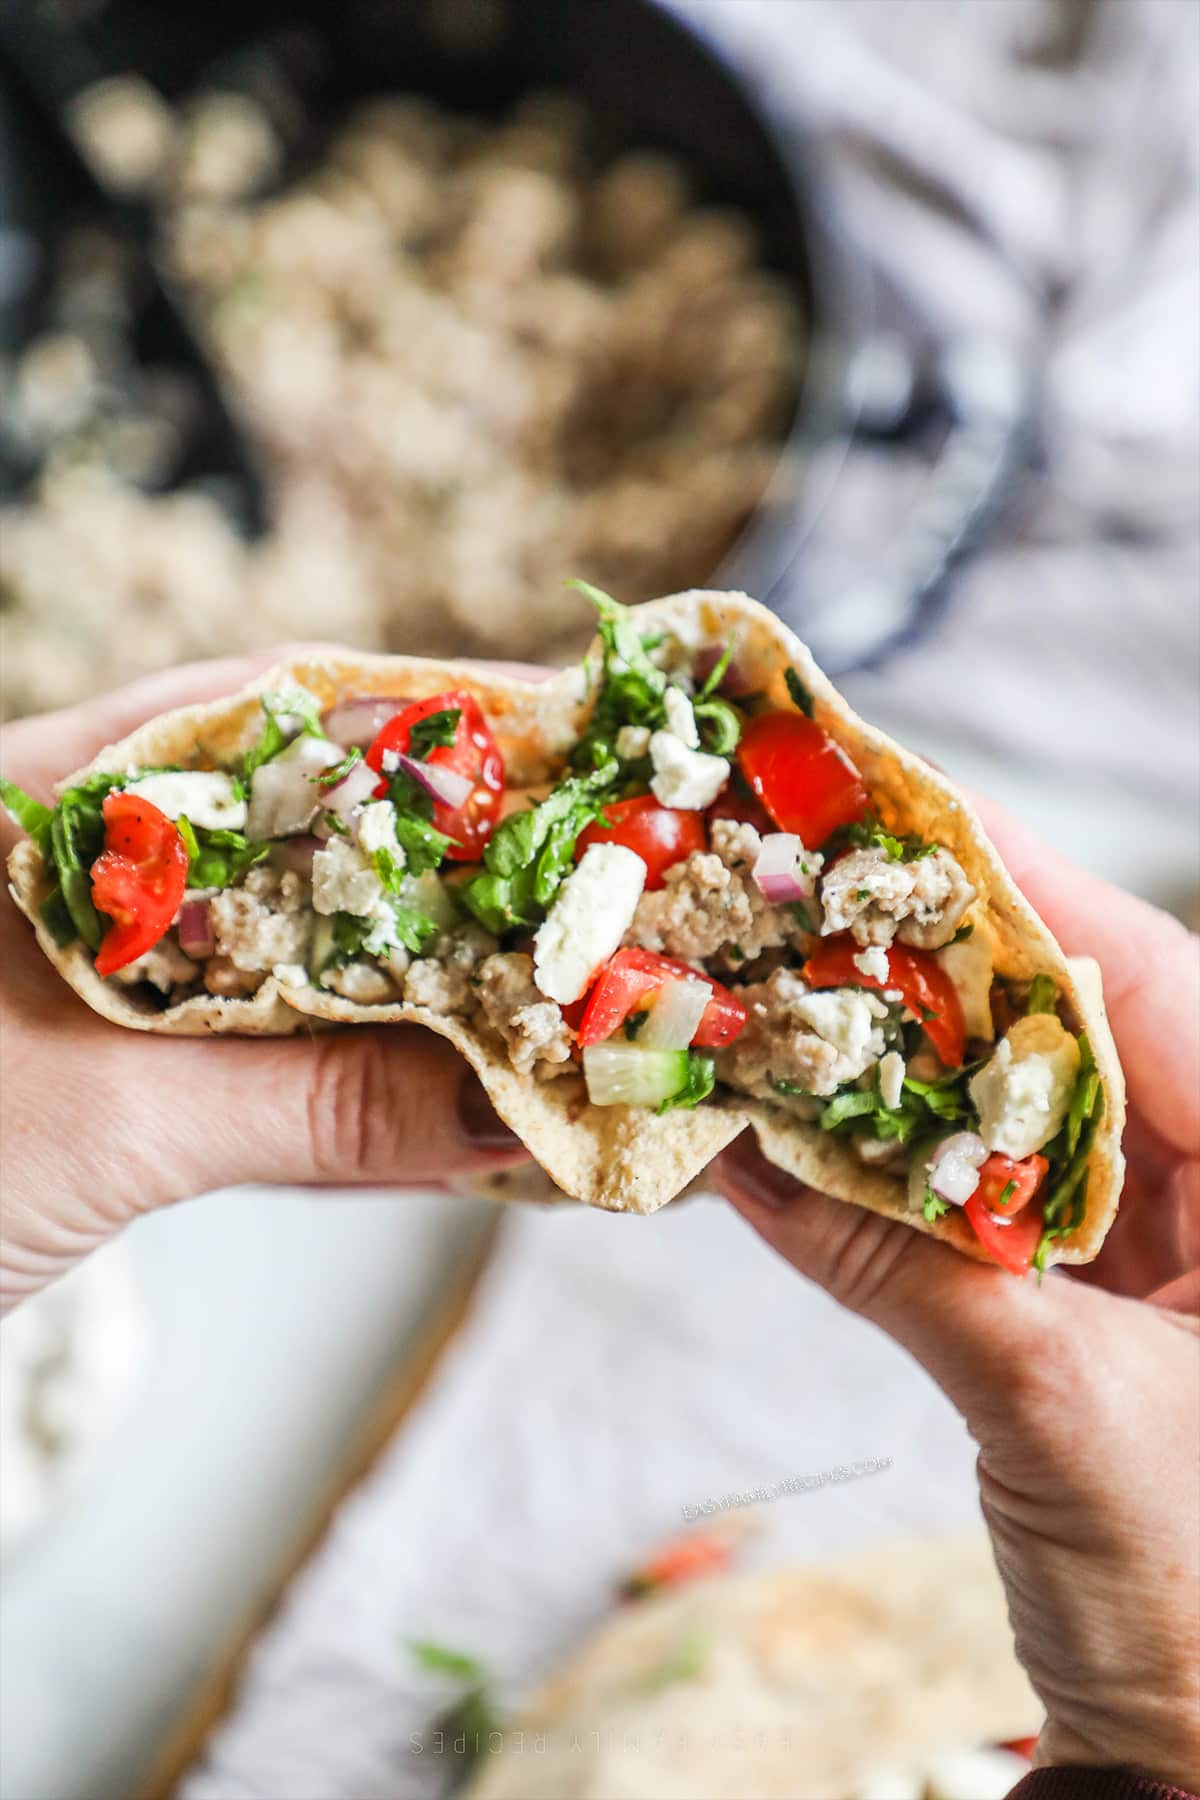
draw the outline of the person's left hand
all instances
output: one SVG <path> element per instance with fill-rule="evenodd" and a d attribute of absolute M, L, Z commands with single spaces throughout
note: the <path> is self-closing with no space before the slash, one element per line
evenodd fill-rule
<path fill-rule="evenodd" d="M 294 1039 L 171 1038 L 121 1029 L 98 1017 L 73 993 L 37 947 L 31 928 L 6 891 L 0 902 L 0 960 L 6 973 L 0 1004 L 0 1124 L 5 1148 L 0 1193 L 0 1303 L 6 1308 L 41 1287 L 139 1214 L 169 1202 L 239 1182 L 423 1187 L 524 1160 L 524 1149 L 496 1116 L 475 1077 L 447 1042 L 418 1026 L 393 1026 L 302 1033 Z M 233 693 L 287 650 L 173 670 L 76 708 L 11 724 L 0 733 L 0 770 L 40 799 L 52 802 L 52 785 L 148 718 L 169 708 Z M 0 849 L 5 859 L 20 833 L 0 814 Z"/>

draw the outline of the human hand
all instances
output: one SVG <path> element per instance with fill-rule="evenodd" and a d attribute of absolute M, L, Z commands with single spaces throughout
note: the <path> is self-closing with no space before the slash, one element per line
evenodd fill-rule
<path fill-rule="evenodd" d="M 304 1034 L 294 1039 L 164 1038 L 121 1029 L 99 1018 L 71 991 L 41 952 L 6 889 L 0 904 L 0 960 L 6 973 L 0 1004 L 0 1126 L 4 1147 L 0 1200 L 0 1302 L 6 1308 L 51 1280 L 139 1214 L 175 1200 L 239 1182 L 422 1187 L 525 1160 L 524 1150 L 495 1114 L 477 1080 L 445 1040 L 419 1027 L 396 1025 Z M 0 769 L 37 797 L 49 802 L 53 783 L 85 763 L 101 748 L 164 709 L 233 693 L 288 652 L 277 650 L 245 658 L 200 664 L 145 679 L 120 692 L 69 710 L 15 723 L 0 733 Z M 0 814 L 0 850 L 5 860 L 19 834 Z"/>
<path fill-rule="evenodd" d="M 1200 1788 L 1200 1322 L 1200 945 L 1178 922 L 1077 869 L 989 805 L 984 818 L 1017 882 L 1069 952 L 1092 954 L 1103 970 L 1107 1007 L 1129 1086 L 1128 1175 L 1120 1212 L 1100 1257 L 1073 1277 L 1056 1270 L 1042 1287 L 966 1259 L 905 1226 L 807 1190 L 764 1161 L 748 1132 L 721 1159 L 722 1183 L 736 1207 L 778 1252 L 840 1301 L 893 1335 L 941 1384 L 979 1444 L 978 1470 L 983 1510 L 1007 1593 L 1017 1651 L 1046 1710 L 1037 1763 L 1124 1766 L 1194 1789 Z"/>

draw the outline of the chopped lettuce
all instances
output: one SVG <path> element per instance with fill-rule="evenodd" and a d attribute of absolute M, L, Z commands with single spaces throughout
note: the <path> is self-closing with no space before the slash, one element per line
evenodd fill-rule
<path fill-rule="evenodd" d="M 1050 976 L 1038 973 L 1031 982 L 1027 998 L 1026 1015 L 1055 1013 L 1057 1008 L 1058 992 L 1056 984 Z"/>
<path fill-rule="evenodd" d="M 1040 1275 L 1044 1272 L 1046 1255 L 1051 1242 L 1071 1235 L 1082 1224 L 1086 1210 L 1089 1159 L 1104 1108 L 1104 1094 L 1087 1033 L 1079 1034 L 1080 1062 L 1066 1122 L 1043 1151 L 1050 1165 L 1043 1214 L 1044 1229 L 1033 1258 L 1033 1266 Z"/>
<path fill-rule="evenodd" d="M 186 815 L 180 814 L 176 823 L 189 857 L 187 884 L 189 888 L 226 888 L 239 882 L 250 868 L 264 860 L 270 853 L 270 844 L 251 842 L 240 832 L 194 826 Z"/>
<path fill-rule="evenodd" d="M 68 915 L 76 933 L 91 950 L 98 949 L 106 927 L 91 898 L 91 867 L 104 848 L 105 834 L 102 806 L 108 792 L 124 786 L 126 777 L 100 772 L 63 791 L 50 822 L 50 861 L 62 899 L 62 908 L 56 910 L 60 922 Z"/>
<path fill-rule="evenodd" d="M 49 838 L 49 828 L 54 811 L 37 800 L 13 782 L 0 776 L 0 803 L 26 834 L 37 841 L 44 854 Z"/>
<path fill-rule="evenodd" d="M 465 905 L 488 930 L 498 936 L 514 926 L 528 927 L 540 923 L 571 867 L 577 838 L 586 825 L 603 817 L 603 805 L 618 774 L 620 765 L 611 761 L 589 774 L 567 778 L 549 797 L 536 806 L 510 815 L 495 830 L 483 853 L 484 869 L 460 890 Z"/>
<path fill-rule="evenodd" d="M 715 755 L 730 756 L 736 748 L 741 736 L 742 722 L 737 710 L 722 698 L 696 699 L 692 706 L 704 752 Z"/>
<path fill-rule="evenodd" d="M 655 640 L 643 636 L 636 627 L 634 610 L 622 606 L 606 594 L 583 581 L 568 583 L 586 595 L 599 612 L 598 631 L 603 647 L 598 693 L 589 725 L 571 755 L 572 767 L 584 770 L 603 768 L 614 759 L 616 734 L 623 725 L 636 725 L 658 730 L 665 722 L 663 698 L 668 683 L 666 674 L 652 661 L 649 650 Z"/>
<path fill-rule="evenodd" d="M 967 1089 L 968 1080 L 982 1066 L 980 1062 L 950 1071 L 935 1081 L 924 1081 L 905 1075 L 899 1107 L 887 1108 L 880 1094 L 877 1075 L 867 1087 L 850 1087 L 830 1098 L 821 1115 L 820 1124 L 825 1131 L 842 1131 L 910 1145 L 922 1139 L 943 1135 L 947 1127 L 968 1128 L 978 1119 Z"/>

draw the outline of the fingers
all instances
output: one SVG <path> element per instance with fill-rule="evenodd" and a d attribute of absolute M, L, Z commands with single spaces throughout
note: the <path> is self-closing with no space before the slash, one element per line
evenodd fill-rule
<path fill-rule="evenodd" d="M 1061 1294 L 1068 1284 L 1049 1280 L 1039 1289 L 1031 1279 L 1018 1280 L 998 1269 L 971 1262 L 956 1251 L 907 1227 L 808 1189 L 766 1161 L 748 1130 L 719 1160 L 721 1183 L 734 1205 L 778 1253 L 843 1304 L 885 1330 L 922 1363 L 976 1430 L 983 1430 L 999 1409 L 1013 1365 L 1044 1358 L 1053 1367 L 1049 1346 L 1060 1330 Z"/>
<path fill-rule="evenodd" d="M 1170 1145 L 1186 1154 L 1200 1155 L 1200 1047 L 1195 1024 L 1200 1014 L 1200 941 L 1173 917 L 1079 869 L 994 802 L 971 795 L 1014 880 L 1069 953 L 1094 956 L 1102 970 L 1106 1008 L 1126 1074 L 1131 1102 Z"/>
<path fill-rule="evenodd" d="M 527 1157 L 518 1139 L 500 1122 L 468 1065 L 442 1038 L 419 1027 L 405 1025 L 315 1032 L 312 1036 L 268 1042 L 231 1039 L 156 1045 L 156 1052 L 198 1049 L 204 1056 L 163 1068 L 156 1085 L 159 1103 L 171 1120 L 183 1193 L 241 1182 L 308 1184 L 427 1186 L 484 1168 L 508 1166 Z M 190 1087 L 190 1106 L 180 1090 L 181 1081 Z"/>

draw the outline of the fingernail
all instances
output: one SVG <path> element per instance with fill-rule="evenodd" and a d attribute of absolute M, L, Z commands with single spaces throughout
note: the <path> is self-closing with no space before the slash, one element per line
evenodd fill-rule
<path fill-rule="evenodd" d="M 752 1131 L 748 1129 L 721 1156 L 721 1165 L 729 1184 L 738 1194 L 761 1206 L 777 1211 L 782 1210 L 810 1191 L 805 1185 L 771 1162 L 764 1156 Z"/>
<path fill-rule="evenodd" d="M 508 1150 L 517 1147 L 520 1141 L 498 1116 L 477 1076 L 472 1071 L 463 1077 L 458 1096 L 458 1113 L 460 1128 L 465 1138 L 473 1147 L 483 1150 Z"/>

